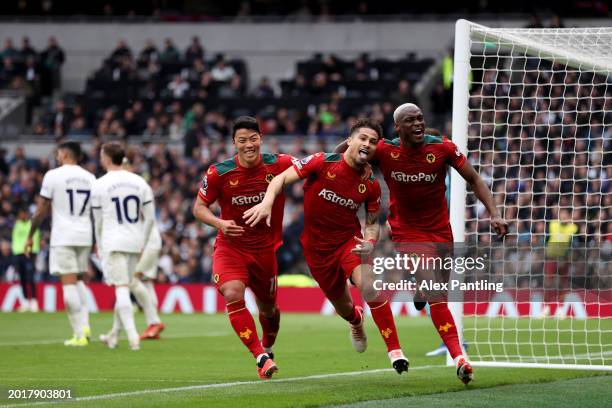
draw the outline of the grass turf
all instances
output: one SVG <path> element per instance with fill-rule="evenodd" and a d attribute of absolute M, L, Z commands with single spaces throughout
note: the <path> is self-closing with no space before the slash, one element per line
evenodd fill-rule
<path fill-rule="evenodd" d="M 28 402 L 7 399 L 7 389 L 71 389 L 74 397 L 91 399 L 76 401 L 76 405 L 113 407 L 134 406 L 160 407 L 175 406 L 249 406 L 290 407 L 346 404 L 362 401 L 375 401 L 404 406 L 412 402 L 423 402 L 426 406 L 438 404 L 469 405 L 515 405 L 524 400 L 529 405 L 561 407 L 587 403 L 603 406 L 611 399 L 612 377 L 598 377 L 607 373 L 596 371 L 490 368 L 475 368 L 475 381 L 466 388 L 456 377 L 453 368 L 445 367 L 445 357 L 425 358 L 424 353 L 440 344 L 429 319 L 400 317 L 396 321 L 404 350 L 411 363 L 409 374 L 400 376 L 391 370 L 384 345 L 371 319 L 367 321 L 370 348 L 363 354 L 354 353 L 350 345 L 346 323 L 334 316 L 284 314 L 275 352 L 280 371 L 273 381 L 258 381 L 253 360 L 232 331 L 224 315 L 176 315 L 162 316 L 167 328 L 161 341 L 143 342 L 140 352 L 131 352 L 123 338 L 118 350 L 109 350 L 95 340 L 87 348 L 64 348 L 62 341 L 69 333 L 67 317 L 63 314 L 0 314 L 0 404 L 12 404 Z M 91 314 L 93 340 L 111 327 L 112 314 Z M 139 313 L 136 323 L 143 329 L 144 323 Z M 573 389 L 581 391 L 573 394 L 567 392 Z M 125 393 L 112 397 L 107 394 Z M 76 406 L 74 402 L 61 405 Z"/>

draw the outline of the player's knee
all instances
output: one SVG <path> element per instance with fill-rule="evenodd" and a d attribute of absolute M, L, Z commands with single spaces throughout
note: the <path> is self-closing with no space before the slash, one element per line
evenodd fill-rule
<path fill-rule="evenodd" d="M 245 289 L 243 285 L 233 284 L 230 281 L 221 287 L 220 290 L 224 297 L 227 303 L 239 301 L 244 299 L 244 293 Z"/>

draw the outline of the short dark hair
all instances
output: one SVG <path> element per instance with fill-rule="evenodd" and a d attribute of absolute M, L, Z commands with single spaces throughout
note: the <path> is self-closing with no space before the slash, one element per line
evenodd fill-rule
<path fill-rule="evenodd" d="M 377 134 L 379 139 L 383 138 L 383 131 L 381 126 L 379 122 L 373 119 L 369 118 L 364 118 L 358 120 L 350 129 L 349 136 L 353 135 L 354 132 L 361 128 L 368 128 L 374 130 Z"/>
<path fill-rule="evenodd" d="M 102 152 L 109 157 L 114 165 L 121 165 L 125 156 L 125 151 L 121 144 L 117 142 L 107 142 L 102 147 Z"/>
<path fill-rule="evenodd" d="M 240 116 L 234 121 L 232 131 L 232 140 L 235 136 L 236 132 L 240 129 L 245 129 L 252 130 L 256 132 L 261 134 L 260 128 L 257 119 L 251 116 Z"/>
<path fill-rule="evenodd" d="M 425 134 L 431 135 L 434 136 L 442 136 L 441 132 L 437 129 L 433 128 L 426 128 L 425 130 Z"/>
<path fill-rule="evenodd" d="M 63 142 L 58 145 L 58 150 L 61 149 L 66 150 L 70 152 L 70 154 L 75 161 L 79 161 L 81 158 L 82 151 L 81 150 L 81 146 L 79 142 L 73 141 L 65 141 L 67 142 Z"/>

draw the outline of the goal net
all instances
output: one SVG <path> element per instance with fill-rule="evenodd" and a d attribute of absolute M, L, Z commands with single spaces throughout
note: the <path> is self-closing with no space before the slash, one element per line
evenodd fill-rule
<path fill-rule="evenodd" d="M 471 163 L 492 191 L 494 199 L 510 226 L 510 234 L 503 241 L 496 239 L 489 225 L 488 213 L 456 172 L 451 175 L 451 218 L 455 239 L 491 256 L 486 276 L 465 275 L 464 280 L 486 279 L 503 283 L 503 292 L 465 293 L 462 303 L 453 303 L 455 316 L 462 326 L 463 341 L 468 344 L 468 354 L 475 365 L 596 369 L 612 370 L 612 224 L 610 220 L 612 200 L 612 28 L 495 29 L 459 20 L 456 28 L 453 110 L 453 140 L 468 156 Z"/>

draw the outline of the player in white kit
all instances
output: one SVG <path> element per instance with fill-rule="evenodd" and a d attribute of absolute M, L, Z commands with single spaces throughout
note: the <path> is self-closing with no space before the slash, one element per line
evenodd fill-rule
<path fill-rule="evenodd" d="M 119 143 L 111 142 L 102 146 L 100 156 L 101 165 L 108 173 L 95 181 L 92 196 L 92 206 L 95 223 L 95 230 L 98 252 L 101 256 L 104 276 L 106 283 L 115 287 L 116 300 L 113 329 L 105 336 L 100 337 L 111 348 L 116 347 L 119 328 L 123 327 L 127 333 L 130 349 L 139 350 L 140 339 L 135 327 L 132 304 L 130 298 L 130 284 L 133 280 L 141 253 L 154 222 L 154 207 L 152 190 L 143 178 L 122 168 L 123 159 L 125 155 L 123 147 Z"/>
<path fill-rule="evenodd" d="M 63 343 L 67 346 L 87 346 L 90 334 L 89 319 L 87 304 L 86 289 L 81 276 L 87 269 L 92 246 L 91 197 L 92 186 L 95 180 L 95 176 L 78 165 L 81 154 L 80 143 L 69 141 L 58 145 L 57 160 L 61 166 L 49 171 L 45 174 L 37 204 L 37 209 L 32 218 L 31 226 L 26 243 L 25 253 L 30 254 L 32 245 L 32 237 L 43 221 L 50 207 L 52 207 L 52 223 L 50 244 L 49 267 L 51 275 L 58 275 L 62 284 L 64 303 L 73 332 L 73 337 Z"/>
<path fill-rule="evenodd" d="M 130 290 L 142 308 L 147 326 L 145 330 L 140 336 L 140 340 L 146 340 L 159 339 L 161 332 L 165 329 L 165 325 L 161 321 L 157 310 L 158 302 L 154 287 L 154 282 L 157 278 L 158 262 L 160 257 L 162 246 L 162 238 L 154 220 L 154 224 L 150 231 L 149 235 L 145 241 L 145 246 L 136 268 L 135 278 L 130 284 Z M 129 158 L 130 152 L 127 156 L 123 158 L 123 168 L 128 171 L 133 171 Z"/>

